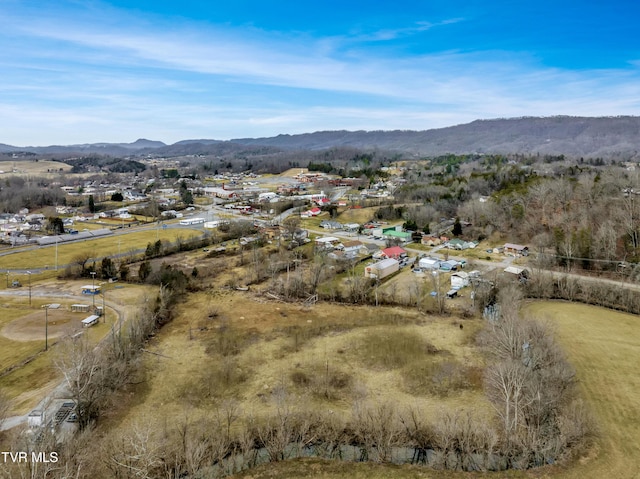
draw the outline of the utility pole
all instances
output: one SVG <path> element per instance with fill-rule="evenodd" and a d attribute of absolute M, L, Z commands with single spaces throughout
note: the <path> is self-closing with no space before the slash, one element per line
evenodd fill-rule
<path fill-rule="evenodd" d="M 45 306 L 45 351 L 49 350 L 48 349 L 48 314 L 49 304 L 48 304 L 46 305 Z"/>
<path fill-rule="evenodd" d="M 95 311 L 95 277 L 96 273 L 95 271 L 91 271 L 90 273 L 92 277 L 92 289 L 93 307 Z"/>
<path fill-rule="evenodd" d="M 32 299 L 31 280 L 31 272 L 29 271 L 27 271 L 28 276 L 29 280 L 29 307 L 33 306 L 32 305 Z"/>

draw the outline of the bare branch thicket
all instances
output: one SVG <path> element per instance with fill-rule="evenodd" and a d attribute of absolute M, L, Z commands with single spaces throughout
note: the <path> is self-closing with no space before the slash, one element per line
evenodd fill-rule
<path fill-rule="evenodd" d="M 554 340 L 551 325 L 519 317 L 517 305 L 509 304 L 509 295 L 505 293 L 501 295 L 501 317 L 489 327 L 487 344 L 495 362 L 485 371 L 485 385 L 487 396 L 495 408 L 501 427 L 503 452 L 512 467 L 525 468 L 538 466 L 558 457 L 570 446 L 569 437 L 572 445 L 579 441 L 574 435 L 562 436 L 561 431 L 562 424 L 566 429 L 566 420 L 563 415 L 577 410 L 569 407 L 574 399 L 574 372 Z M 588 424 L 585 418 L 580 424 Z"/>
<path fill-rule="evenodd" d="M 54 432 L 49 428 L 45 428 L 32 434 L 27 433 L 23 430 L 17 433 L 12 439 L 10 452 L 18 455 L 18 452 L 27 454 L 26 460 L 22 459 L 18 460 L 4 459 L 0 468 L 0 478 L 15 479 L 25 479 L 62 478 L 63 466 L 62 462 L 48 460 L 46 461 L 36 461 L 32 460 L 32 454 L 39 455 L 43 455 L 48 458 L 53 454 L 58 454 L 59 450 Z"/>
<path fill-rule="evenodd" d="M 309 271 L 309 277 L 310 293 L 314 295 L 317 291 L 318 286 L 325 276 L 325 270 L 327 266 L 327 258 L 326 254 L 319 253 L 315 255 L 313 261 L 310 266 Z"/>
<path fill-rule="evenodd" d="M 434 426 L 434 438 L 440 453 L 440 466 L 449 470 L 484 471 L 489 469 L 494 454 L 497 449 L 498 441 L 498 436 L 490 426 L 481 420 L 474 418 L 470 411 L 453 413 L 449 412 L 441 413 Z"/>
<path fill-rule="evenodd" d="M 141 421 L 119 436 L 113 438 L 109 443 L 107 452 L 106 465 L 113 477 L 124 479 L 152 479 L 157 478 L 159 473 L 164 469 L 164 463 L 162 439 L 152 424 L 147 421 Z"/>
<path fill-rule="evenodd" d="M 252 248 L 251 256 L 252 276 L 250 282 L 260 282 L 264 279 L 269 275 L 267 263 L 266 258 L 264 252 L 256 247 Z"/>
<path fill-rule="evenodd" d="M 357 401 L 354 405 L 352 415 L 352 421 L 355 434 L 363 448 L 363 457 L 378 462 L 391 462 L 393 448 L 401 444 L 402 432 L 394 404 L 388 403 L 365 403 Z"/>
<path fill-rule="evenodd" d="M 314 425 L 315 431 L 315 442 L 310 442 L 314 447 L 315 453 L 320 457 L 331 459 L 342 458 L 341 445 L 349 443 L 344 422 L 336 415 L 331 411 L 326 411 L 320 416 Z"/>
<path fill-rule="evenodd" d="M 104 380 L 108 367 L 99 350 L 90 344 L 86 335 L 73 338 L 68 338 L 61 342 L 57 355 L 53 362 L 63 375 L 65 383 L 77 406 L 78 421 L 81 429 L 87 426 L 93 419 L 97 417 L 105 394 L 107 385 Z"/>
<path fill-rule="evenodd" d="M 427 451 L 435 449 L 436 445 L 436 433 L 432 425 L 426 422 L 424 413 L 413 407 L 407 409 L 399 415 L 399 421 L 403 428 L 403 437 L 407 445 L 414 449 L 412 463 L 427 463 Z"/>

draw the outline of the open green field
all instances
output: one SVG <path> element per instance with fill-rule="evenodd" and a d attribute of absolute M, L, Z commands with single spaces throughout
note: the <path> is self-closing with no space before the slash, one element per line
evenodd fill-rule
<path fill-rule="evenodd" d="M 337 220 L 343 223 L 357 223 L 362 224 L 368 221 L 373 219 L 375 213 L 380 207 L 369 207 L 367 208 L 361 208 L 347 209 L 343 211 L 338 215 Z"/>
<path fill-rule="evenodd" d="M 31 161 L 27 160 L 20 160 L 16 161 L 12 160 L 7 160 L 5 161 L 0 161 L 0 171 L 4 171 L 3 175 L 32 175 L 36 174 L 40 175 L 55 174 L 59 174 L 63 172 L 69 172 L 72 168 L 72 166 L 61 162 L 46 160 Z"/>
<path fill-rule="evenodd" d="M 640 378 L 637 367 L 640 362 L 640 317 L 588 305 L 560 302 L 535 302 L 526 306 L 525 312 L 540 318 L 547 318 L 556 328 L 559 341 L 576 371 L 580 389 L 597 422 L 599 433 L 592 456 L 553 477 L 572 478 L 638 478 L 640 469 Z"/>
<path fill-rule="evenodd" d="M 152 243 L 159 239 L 165 241 L 174 242 L 178 237 L 186 238 L 203 235 L 201 231 L 187 228 L 173 229 L 155 229 L 133 232 L 129 234 L 115 235 L 96 239 L 58 245 L 58 266 L 73 263 L 74 258 L 85 254 L 96 257 L 101 257 L 146 248 L 148 243 Z M 11 269 L 47 268 L 51 269 L 55 267 L 55 245 L 33 249 L 0 257 L 0 270 Z M 22 278 L 23 286 L 25 285 L 26 278 Z"/>

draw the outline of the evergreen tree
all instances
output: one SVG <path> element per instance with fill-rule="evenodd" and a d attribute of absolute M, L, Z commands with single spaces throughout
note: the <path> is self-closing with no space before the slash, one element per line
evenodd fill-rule
<path fill-rule="evenodd" d="M 460 218 L 456 218 L 455 222 L 453 226 L 452 233 L 454 236 L 458 236 L 462 235 L 462 226 L 459 219 Z"/>

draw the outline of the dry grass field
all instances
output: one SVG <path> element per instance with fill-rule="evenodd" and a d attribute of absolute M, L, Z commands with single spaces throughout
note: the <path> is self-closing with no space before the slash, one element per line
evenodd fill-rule
<path fill-rule="evenodd" d="M 582 457 L 565 466 L 551 466 L 529 471 L 509 471 L 497 473 L 458 473 L 446 471 L 435 471 L 413 466 L 378 465 L 309 459 L 264 465 L 233 477 L 259 479 L 276 477 L 283 478 L 306 477 L 329 479 L 364 478 L 370 479 L 387 478 L 411 479 L 416 478 L 564 478 L 569 479 L 638 478 L 640 469 L 640 379 L 637 373 L 637 365 L 640 358 L 640 317 L 586 305 L 560 302 L 532 302 L 524 308 L 524 313 L 550 322 L 554 327 L 559 341 L 575 368 L 581 392 L 594 417 L 598 430 L 593 449 L 583 452 Z"/>
<path fill-rule="evenodd" d="M 65 265 L 73 262 L 74 258 L 86 254 L 94 254 L 99 257 L 120 253 L 126 253 L 131 250 L 145 249 L 149 242 L 154 243 L 157 239 L 172 242 L 181 237 L 186 239 L 192 236 L 200 236 L 202 231 L 186 228 L 175 229 L 155 229 L 133 232 L 129 234 L 117 235 L 96 239 L 58 245 L 58 265 Z M 55 245 L 28 250 L 24 250 L 15 254 L 0 257 L 0 270 L 6 269 L 55 268 Z"/>
<path fill-rule="evenodd" d="M 157 424 L 182 418 L 187 410 L 192 417 L 205 414 L 229 399 L 237 401 L 244 414 L 263 415 L 272 412 L 272 392 L 283 387 L 298 405 L 317 410 L 331 409 L 337 414 L 349 416 L 354 398 L 394 403 L 400 407 L 417 406 L 435 414 L 443 408 L 473 410 L 480 415 L 488 415 L 490 408 L 479 388 L 477 375 L 473 385 L 448 395 L 430 394 L 430 375 L 417 382 L 414 370 L 438 369 L 441 364 L 457 364 L 462 369 L 475 372 L 482 360 L 473 343 L 474 334 L 480 323 L 466 320 L 462 330 L 456 318 L 434 318 L 398 308 L 371 308 L 322 303 L 308 309 L 296 304 L 265 302 L 243 292 L 194 293 L 180 309 L 181 313 L 158 333 L 147 348 L 156 354 L 145 356 L 146 382 L 135 391 L 129 408 L 113 413 L 112 422 L 125 425 L 142 416 Z M 386 349 L 379 344 L 389 344 Z"/>
<path fill-rule="evenodd" d="M 306 168 L 290 168 L 290 169 L 283 172 L 282 172 L 279 176 L 292 178 L 300 174 L 304 173 L 308 173 L 308 169 Z"/>
<path fill-rule="evenodd" d="M 6 161 L 0 161 L 0 169 L 5 175 L 10 174 L 14 176 L 27 175 L 56 175 L 62 172 L 68 173 L 72 168 L 72 166 L 64 163 L 48 160 L 29 161 L 21 160 L 18 161 L 8 160 Z"/>
<path fill-rule="evenodd" d="M 373 219 L 376 211 L 380 207 L 369 207 L 367 208 L 361 208 L 347 209 L 343 211 L 338 215 L 337 220 L 338 221 L 344 224 L 349 223 L 356 223 L 363 224 L 368 221 Z"/>

